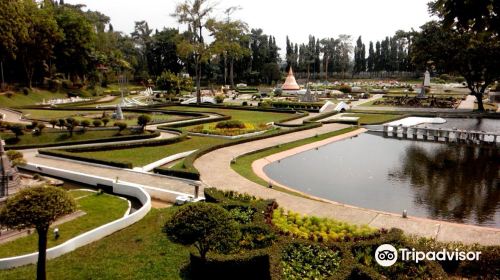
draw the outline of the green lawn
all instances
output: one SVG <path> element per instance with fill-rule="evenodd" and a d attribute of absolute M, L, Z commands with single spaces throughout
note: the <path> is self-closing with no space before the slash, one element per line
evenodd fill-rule
<path fill-rule="evenodd" d="M 242 156 L 236 159 L 236 163 L 230 165 L 236 172 L 247 179 L 263 186 L 268 187 L 268 182 L 267 182 L 255 174 L 252 169 L 252 163 L 257 160 L 268 156 L 274 154 L 284 151 L 311 143 L 319 141 L 339 135 L 356 130 L 358 128 L 348 128 L 340 130 L 331 132 L 313 137 L 300 140 L 273 147 L 259 152 L 247 155 Z M 303 196 L 295 192 L 292 192 L 286 189 L 281 188 L 277 186 L 274 186 L 274 189 L 289 193 L 296 195 Z"/>
<path fill-rule="evenodd" d="M 61 142 L 70 142 L 88 140 L 98 139 L 109 138 L 117 136 L 121 136 L 136 135 L 129 130 L 122 131 L 121 135 L 117 135 L 118 131 L 117 129 L 100 130 L 87 130 L 84 132 L 81 131 L 81 128 L 77 128 L 71 138 L 67 130 L 62 130 L 59 132 L 50 131 L 45 131 L 40 135 L 35 135 L 31 132 L 27 132 L 17 140 L 15 139 L 15 135 L 9 132 L 0 133 L 0 137 L 5 140 L 8 145 L 24 145 L 43 144 L 47 144 Z"/>
<path fill-rule="evenodd" d="M 69 153 L 89 158 L 105 160 L 111 160 L 118 162 L 131 162 L 135 166 L 144 166 L 151 163 L 166 157 L 176 154 L 192 150 L 196 150 L 223 143 L 231 140 L 222 139 L 211 137 L 204 137 L 192 136 L 191 138 L 184 141 L 172 144 L 166 145 L 146 147 L 132 148 L 116 150 L 91 152 Z"/>
<path fill-rule="evenodd" d="M 34 89 L 32 92 L 25 96 L 22 92 L 17 92 L 10 98 L 5 95 L 0 95 L 0 107 L 12 107 L 32 105 L 43 102 L 44 98 L 46 100 L 58 98 L 66 98 L 68 94 L 64 93 L 56 92 L 56 93 L 45 90 Z"/>
<path fill-rule="evenodd" d="M 174 212 L 175 208 L 168 208 L 163 210 L 152 209 L 148 215 L 137 223 L 101 240 L 78 249 L 53 260 L 47 260 L 47 279 L 182 279 L 182 270 L 189 262 L 189 252 L 187 248 L 170 242 L 161 230 L 167 219 Z M 0 279 L 34 279 L 36 274 L 36 265 L 30 265 L 10 270 L 0 270 Z"/>
<path fill-rule="evenodd" d="M 194 107 L 172 106 L 170 107 L 165 107 L 162 109 L 170 110 L 185 111 L 206 112 L 210 112 L 217 113 L 225 115 L 229 115 L 233 120 L 237 120 L 254 125 L 258 125 L 264 123 L 275 122 L 290 118 L 294 114 L 286 113 L 265 112 L 259 111 L 241 110 L 212 108 Z"/>
<path fill-rule="evenodd" d="M 48 239 L 48 248 L 58 245 L 78 235 L 120 218 L 124 215 L 128 207 L 127 201 L 111 195 L 106 194 L 98 195 L 91 192 L 86 193 L 90 196 L 83 197 L 77 200 L 78 210 L 84 211 L 86 214 L 71 221 L 58 225 L 60 232 L 60 238 L 56 241 L 51 234 Z M 14 256 L 34 252 L 37 250 L 37 243 L 38 237 L 36 233 L 31 235 L 14 240 L 4 244 L 0 244 L 0 258 Z M 86 194 L 79 191 L 74 193 L 70 191 L 73 197 L 77 198 Z M 8 279 L 1 276 L 0 279 Z M 51 229 L 48 233 L 52 233 Z"/>
<path fill-rule="evenodd" d="M 405 117 L 404 115 L 398 114 L 373 114 L 353 113 L 349 113 L 342 116 L 351 117 L 359 117 L 359 123 L 362 125 L 379 124 L 399 119 Z"/>
<path fill-rule="evenodd" d="M 103 112 L 106 112 L 108 120 L 110 119 L 110 124 L 108 126 L 113 124 L 116 120 L 111 119 L 114 110 L 111 109 L 99 111 L 75 111 L 67 110 L 69 111 L 61 110 L 39 110 L 27 109 L 22 111 L 27 118 L 48 121 L 52 119 L 64 119 L 72 117 L 79 121 L 88 120 L 92 124 L 93 121 L 97 119 L 101 119 L 103 115 Z M 146 114 L 151 117 L 151 121 L 158 123 L 169 121 L 180 120 L 187 119 L 188 117 L 177 115 L 156 113 L 154 114 Z M 124 112 L 125 119 L 119 121 L 127 123 L 130 126 L 137 125 L 137 118 L 143 113 Z"/>

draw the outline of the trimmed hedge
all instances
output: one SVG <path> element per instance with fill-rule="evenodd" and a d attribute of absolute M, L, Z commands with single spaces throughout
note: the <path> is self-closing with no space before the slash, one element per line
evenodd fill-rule
<path fill-rule="evenodd" d="M 20 145 L 7 145 L 5 150 L 14 149 L 19 149 L 17 150 L 23 149 L 44 148 L 62 146 L 74 145 L 93 144 L 113 142 L 129 141 L 133 140 L 148 139 L 159 137 L 160 133 L 156 131 L 148 134 L 135 135 L 119 136 L 107 138 L 93 139 L 88 140 L 72 141 L 67 141 L 50 143 L 42 144 Z"/>
<path fill-rule="evenodd" d="M 112 166 L 122 168 L 131 168 L 133 167 L 132 163 L 128 162 L 119 162 L 111 160 L 102 160 L 96 159 L 80 156 L 77 154 L 73 154 L 71 153 L 100 151 L 121 149 L 128 148 L 142 147 L 157 146 L 161 145 L 177 143 L 185 140 L 188 135 L 184 133 L 176 137 L 164 139 L 145 141 L 130 143 L 125 143 L 106 145 L 87 147 L 75 148 L 71 149 L 51 150 L 39 150 L 39 153 L 44 155 L 60 157 L 75 160 L 81 161 Z"/>
<path fill-rule="evenodd" d="M 282 254 L 286 248 L 294 245 L 317 246 L 339 252 L 341 258 L 339 263 L 330 274 L 318 279 L 329 279 L 333 280 L 348 279 L 444 279 L 449 277 L 438 262 L 421 261 L 417 264 L 413 262 L 398 262 L 390 267 L 382 267 L 375 263 L 373 254 L 378 246 L 382 244 L 391 244 L 397 247 L 416 248 L 420 250 L 431 250 L 432 246 L 424 244 L 422 248 L 412 239 L 405 237 L 400 229 L 393 229 L 389 231 L 382 229 L 380 235 L 366 240 L 320 243 L 298 238 L 294 239 L 286 236 L 279 236 L 272 246 L 261 249 L 239 251 L 229 255 L 209 254 L 207 263 L 200 263 L 199 256 L 191 254 L 191 270 L 195 279 L 207 278 L 228 279 L 267 279 L 278 280 L 287 279 L 284 274 Z M 252 196 L 231 191 L 222 191 L 212 188 L 208 188 L 204 190 L 207 203 L 217 203 L 226 208 L 237 205 L 255 208 L 257 211 L 254 219 L 250 226 L 262 226 L 267 227 L 276 232 L 274 226 L 269 224 L 268 215 L 278 206 L 274 201 L 258 199 Z M 465 275 L 472 277 L 483 276 L 491 277 L 498 268 L 500 250 L 498 246 L 487 250 L 488 259 L 482 261 L 481 265 L 486 265 L 492 274 L 483 273 L 476 270 L 475 264 L 461 264 L 462 269 L 460 274 L 451 274 L 460 276 Z M 468 269 L 473 270 L 476 274 L 472 273 L 468 274 Z"/>
<path fill-rule="evenodd" d="M 293 110 L 300 109 L 314 110 L 318 110 L 325 104 L 321 103 L 315 103 L 309 102 L 311 103 L 303 102 L 272 102 L 270 103 L 273 108 L 282 108 L 295 109 Z"/>

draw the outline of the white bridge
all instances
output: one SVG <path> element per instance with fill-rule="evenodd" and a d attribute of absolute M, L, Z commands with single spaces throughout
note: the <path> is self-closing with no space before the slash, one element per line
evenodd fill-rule
<path fill-rule="evenodd" d="M 454 129 L 432 128 L 385 124 L 383 128 L 384 137 L 391 137 L 403 139 L 423 140 L 432 141 L 453 142 L 477 144 L 497 144 L 500 139 L 500 132 L 471 131 L 458 129 Z"/>

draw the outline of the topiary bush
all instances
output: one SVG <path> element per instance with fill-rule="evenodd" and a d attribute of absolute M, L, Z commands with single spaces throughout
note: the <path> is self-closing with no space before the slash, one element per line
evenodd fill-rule
<path fill-rule="evenodd" d="M 302 216 L 299 214 L 279 208 L 273 211 L 272 222 L 282 234 L 300 238 L 323 242 L 330 241 L 341 241 L 358 240 L 376 237 L 380 234 L 378 231 L 367 226 L 357 226 L 329 219 L 307 216 Z"/>
<path fill-rule="evenodd" d="M 342 86 L 341 84 L 338 88 L 338 90 L 344 93 L 352 93 L 352 87 L 348 85 L 344 84 Z"/>
<path fill-rule="evenodd" d="M 219 95 L 215 95 L 214 99 L 217 104 L 222 104 L 224 102 L 225 96 L 221 94 L 217 94 Z"/>
<path fill-rule="evenodd" d="M 216 126 L 217 129 L 243 129 L 246 127 L 244 123 L 238 120 L 227 120 L 229 121 L 225 121 L 217 123 Z"/>
<path fill-rule="evenodd" d="M 192 203 L 179 208 L 177 212 L 167 221 L 164 227 L 164 231 L 170 239 L 174 242 L 186 245 L 194 245 L 198 251 L 202 260 L 206 262 L 206 256 L 208 252 L 213 251 L 224 253 L 230 252 L 237 244 L 240 239 L 241 234 L 238 225 L 227 211 L 223 208 L 215 204 L 207 203 Z"/>

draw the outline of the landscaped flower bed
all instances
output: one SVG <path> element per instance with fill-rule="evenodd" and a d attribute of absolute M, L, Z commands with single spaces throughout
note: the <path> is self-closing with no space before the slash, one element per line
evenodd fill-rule
<path fill-rule="evenodd" d="M 228 120 L 230 121 L 225 121 L 214 124 L 208 124 L 195 126 L 187 129 L 190 133 L 196 133 L 216 135 L 229 136 L 235 136 L 253 133 L 263 131 L 270 129 L 270 126 L 265 124 L 260 124 L 244 123 L 240 121 L 236 120 Z"/>
<path fill-rule="evenodd" d="M 349 224 L 329 219 L 306 216 L 301 216 L 300 214 L 289 211 L 285 212 L 283 208 L 274 210 L 272 219 L 273 223 L 279 230 L 282 234 L 300 238 L 323 242 L 330 241 L 343 241 L 364 239 L 377 236 L 380 232 L 365 225 L 359 226 Z"/>

